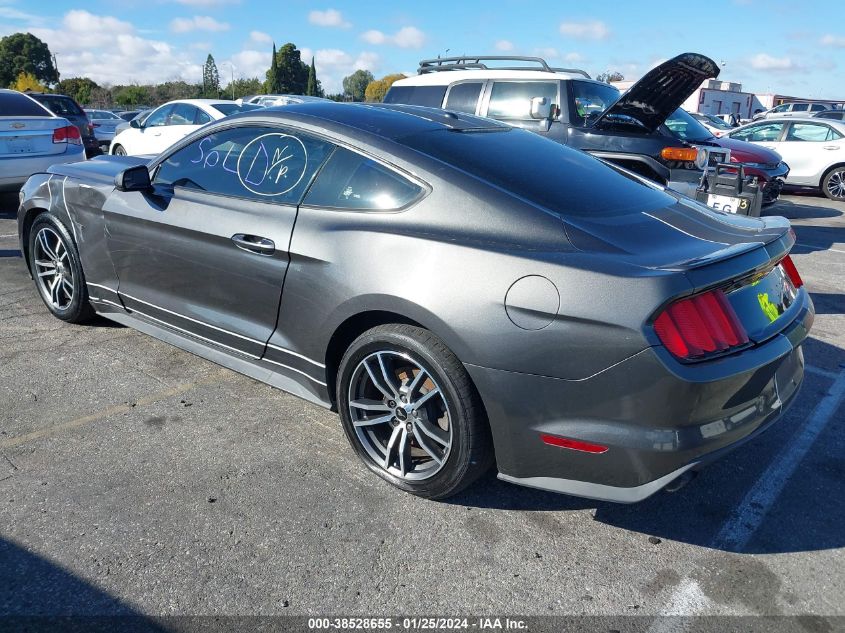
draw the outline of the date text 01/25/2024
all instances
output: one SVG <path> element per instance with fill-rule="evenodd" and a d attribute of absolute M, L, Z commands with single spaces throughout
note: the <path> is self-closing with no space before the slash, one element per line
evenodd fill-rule
<path fill-rule="evenodd" d="M 403 618 L 379 617 L 351 617 L 347 618 L 309 618 L 307 627 L 311 630 L 390 630 L 394 628 L 407 631 L 470 630 L 527 630 L 527 623 L 523 620 L 519 619 L 492 617 L 467 618 L 463 617 L 450 618 L 446 617 L 407 617 Z"/>

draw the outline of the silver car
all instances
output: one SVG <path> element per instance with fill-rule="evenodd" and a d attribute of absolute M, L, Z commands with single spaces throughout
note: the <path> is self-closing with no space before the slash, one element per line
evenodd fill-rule
<path fill-rule="evenodd" d="M 812 117 L 794 118 L 788 119 L 767 119 L 754 122 L 736 129 L 727 135 L 731 138 L 754 143 L 778 152 L 790 169 L 784 184 L 819 188 L 830 200 L 845 201 L 845 122 Z"/>
<path fill-rule="evenodd" d="M 106 152 L 115 134 L 116 126 L 126 122 L 116 114 L 107 110 L 102 110 L 86 109 L 85 111 L 89 118 L 93 127 L 94 134 L 101 148 Z"/>
<path fill-rule="evenodd" d="M 0 191 L 17 191 L 32 174 L 45 171 L 54 164 L 85 160 L 85 153 L 79 129 L 64 118 L 57 116 L 33 99 L 17 91 L 2 89 L 0 93 Z"/>

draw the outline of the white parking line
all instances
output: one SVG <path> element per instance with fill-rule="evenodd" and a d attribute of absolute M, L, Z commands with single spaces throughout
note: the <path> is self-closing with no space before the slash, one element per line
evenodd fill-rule
<path fill-rule="evenodd" d="M 804 426 L 795 437 L 790 440 L 773 460 L 723 526 L 713 541 L 712 546 L 718 549 L 740 550 L 745 546 L 761 524 L 763 519 L 793 473 L 829 421 L 833 418 L 845 395 L 845 369 L 835 379 L 828 392 L 816 406 Z"/>
<path fill-rule="evenodd" d="M 845 254 L 845 250 L 838 249 L 834 248 L 826 247 L 819 245 L 809 244 L 801 242 L 796 242 L 796 245 L 806 248 L 814 249 L 818 251 L 823 251 L 828 252 L 830 251 Z"/>

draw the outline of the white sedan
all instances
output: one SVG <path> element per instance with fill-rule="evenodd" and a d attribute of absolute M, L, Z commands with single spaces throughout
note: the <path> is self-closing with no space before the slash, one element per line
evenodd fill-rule
<path fill-rule="evenodd" d="M 234 101 L 218 99 L 189 99 L 171 101 L 158 107 L 142 120 L 134 119 L 130 122 L 130 126 L 116 134 L 111 143 L 109 153 L 115 155 L 137 155 L 158 154 L 201 126 L 232 114 L 258 108 L 248 104 L 240 104 Z"/>
<path fill-rule="evenodd" d="M 789 185 L 817 187 L 830 199 L 845 202 L 845 122 L 807 117 L 788 119 L 766 119 L 754 122 L 736 129 L 728 134 L 729 138 L 755 143 L 779 153 L 790 170 L 785 182 Z"/>

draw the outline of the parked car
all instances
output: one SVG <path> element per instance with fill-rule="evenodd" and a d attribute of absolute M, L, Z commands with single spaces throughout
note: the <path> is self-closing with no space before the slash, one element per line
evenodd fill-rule
<path fill-rule="evenodd" d="M 778 199 L 789 171 L 789 166 L 778 153 L 755 144 L 724 136 L 716 137 L 694 116 L 682 109 L 677 109 L 667 120 L 661 130 L 684 141 L 711 151 L 715 148 L 728 152 L 728 163 L 742 163 L 745 175 L 757 178 L 762 194 L 762 205 L 773 204 Z"/>
<path fill-rule="evenodd" d="M 282 94 L 272 94 L 270 95 L 257 95 L 251 98 L 250 103 L 263 107 L 268 107 L 288 105 L 299 103 L 326 101 L 328 100 L 321 97 L 300 95 Z"/>
<path fill-rule="evenodd" d="M 50 165 L 85 160 L 85 151 L 78 128 L 65 118 L 57 116 L 38 102 L 26 95 L 12 90 L 0 89 L 0 191 L 18 191 L 32 174 L 46 171 Z"/>
<path fill-rule="evenodd" d="M 72 98 L 65 95 L 28 92 L 26 94 L 37 101 L 58 116 L 67 119 L 79 129 L 86 156 L 90 158 L 101 153 L 100 146 L 94 134 L 93 126 L 85 113 L 77 102 Z"/>
<path fill-rule="evenodd" d="M 790 168 L 785 184 L 818 188 L 831 200 L 845 201 L 845 122 L 806 117 L 787 119 L 770 119 L 750 123 L 737 129 L 729 134 L 730 138 L 754 143 L 779 153 Z"/>
<path fill-rule="evenodd" d="M 801 117 L 811 116 L 815 113 L 821 112 L 833 109 L 832 105 L 824 103 L 806 102 L 791 102 L 781 104 L 768 110 L 754 114 L 752 121 L 774 117 L 792 117 L 796 116 Z"/>
<path fill-rule="evenodd" d="M 394 82 L 385 97 L 385 102 L 437 107 L 493 118 L 605 159 L 685 194 L 694 195 L 701 180 L 705 156 L 693 147 L 657 131 L 664 122 L 705 80 L 719 75 L 718 64 L 701 54 L 684 53 L 654 68 L 622 95 L 611 85 L 590 79 L 588 74 L 581 70 L 552 68 L 541 58 L 500 56 L 439 58 L 421 61 L 417 75 Z"/>
<path fill-rule="evenodd" d="M 143 124 L 145 119 L 152 111 L 152 109 L 147 109 L 145 110 L 136 111 L 135 115 L 127 121 L 125 120 L 121 122 L 116 125 L 115 130 L 114 136 L 131 127 L 131 120 L 137 120 L 139 124 Z M 111 146 L 110 144 L 109 150 Z"/>
<path fill-rule="evenodd" d="M 115 134 L 115 130 L 118 125 L 125 122 L 116 114 L 107 110 L 101 110 L 85 109 L 94 130 L 94 134 L 98 141 L 102 150 L 107 152 L 110 144 Z"/>
<path fill-rule="evenodd" d="M 171 101 L 155 109 L 143 118 L 135 118 L 130 121 L 129 128 L 116 133 L 111 144 L 109 153 L 117 155 L 142 155 L 159 153 L 191 132 L 208 123 L 236 113 L 258 108 L 258 106 L 237 103 L 233 101 L 217 99 L 192 99 Z"/>
<path fill-rule="evenodd" d="M 738 125 L 731 125 L 718 116 L 707 114 L 692 112 L 688 112 L 689 115 L 697 121 L 710 132 L 712 136 L 719 137 L 736 128 Z"/>
<path fill-rule="evenodd" d="M 832 120 L 845 121 L 845 110 L 828 110 L 816 113 L 813 117 L 820 119 L 828 119 Z"/>
<path fill-rule="evenodd" d="M 142 112 L 146 111 L 148 110 L 140 110 L 136 109 L 136 110 L 121 111 L 116 113 L 123 121 L 128 122 L 130 121 Z"/>
<path fill-rule="evenodd" d="M 49 174 L 33 175 L 24 188 L 18 219 L 21 246 L 42 299 L 55 317 L 76 323 L 98 313 L 328 408 L 337 409 L 349 441 L 369 469 L 402 489 L 425 497 L 444 498 L 469 485 L 494 462 L 503 480 L 581 496 L 629 502 L 646 498 L 769 427 L 794 400 L 803 377 L 802 343 L 813 321 L 813 305 L 788 254 L 796 238 L 785 217 L 756 219 L 718 212 L 571 148 L 497 121 L 429 108 L 375 104 L 310 103 L 249 112 L 207 125 L 154 158 L 109 156 L 51 170 L 54 179 L 66 179 L 64 201 L 49 197 Z"/>

